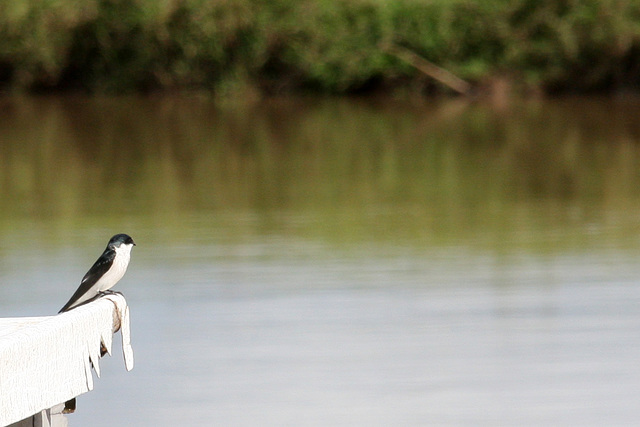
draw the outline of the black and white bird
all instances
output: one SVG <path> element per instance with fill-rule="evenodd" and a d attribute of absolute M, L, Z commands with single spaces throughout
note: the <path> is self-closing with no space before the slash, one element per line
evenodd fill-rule
<path fill-rule="evenodd" d="M 113 287 L 124 275 L 127 269 L 130 259 L 131 248 L 136 245 L 132 238 L 126 234 L 117 234 L 112 237 L 103 253 L 84 276 L 79 287 L 67 303 L 62 308 L 59 313 L 65 312 L 77 307 L 93 299 Z"/>

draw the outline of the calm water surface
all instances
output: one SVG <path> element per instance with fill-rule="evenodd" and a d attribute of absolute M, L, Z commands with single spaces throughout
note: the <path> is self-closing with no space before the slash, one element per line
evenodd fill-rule
<path fill-rule="evenodd" d="M 129 271 L 118 287 L 130 302 L 136 367 L 127 374 L 120 354 L 102 360 L 103 377 L 78 402 L 79 411 L 69 417 L 70 425 L 372 426 L 465 425 L 630 425 L 640 420 L 640 266 L 640 100 L 577 99 L 527 102 L 498 111 L 486 105 L 451 101 L 422 104 L 390 100 L 286 99 L 247 105 L 217 105 L 204 97 L 133 98 L 11 98 L 0 101 L 0 309 L 5 317 L 55 314 L 115 232 L 128 232 L 137 242 Z"/>

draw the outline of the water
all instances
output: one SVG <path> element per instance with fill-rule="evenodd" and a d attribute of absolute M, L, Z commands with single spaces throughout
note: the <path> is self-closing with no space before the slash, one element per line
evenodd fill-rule
<path fill-rule="evenodd" d="M 640 389 L 640 266 L 640 215 L 640 127 L 636 122 L 640 104 L 632 100 L 573 99 L 527 102 L 499 112 L 487 105 L 450 101 L 422 104 L 388 100 L 275 99 L 252 105 L 219 106 L 201 97 L 4 99 L 0 111 L 0 304 L 4 316 L 53 315 L 66 300 L 113 233 L 128 232 L 137 241 L 129 271 L 118 286 L 130 303 L 136 367 L 128 373 L 118 352 L 102 360 L 103 377 L 96 381 L 94 391 L 79 397 L 77 413 L 69 416 L 71 425 L 345 425 L 629 425 L 640 415 L 635 399 Z"/>

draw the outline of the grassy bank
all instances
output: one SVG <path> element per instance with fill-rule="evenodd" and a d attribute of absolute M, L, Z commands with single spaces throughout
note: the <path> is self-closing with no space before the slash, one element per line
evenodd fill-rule
<path fill-rule="evenodd" d="M 268 0 L 89 0 L 79 3 L 73 0 L 18 0 L 0 3 L 0 88 L 22 90 L 77 89 L 99 92 L 119 92 L 162 89 L 207 89 L 225 93 L 248 88 L 266 93 L 300 91 L 347 93 L 385 88 L 402 88 L 425 92 L 441 91 L 443 86 L 384 48 L 390 44 L 400 46 L 476 85 L 485 84 L 499 77 L 529 87 L 548 91 L 637 90 L 640 86 L 640 2 L 619 0 L 512 0 L 392 0 L 328 0 L 322 1 Z"/>

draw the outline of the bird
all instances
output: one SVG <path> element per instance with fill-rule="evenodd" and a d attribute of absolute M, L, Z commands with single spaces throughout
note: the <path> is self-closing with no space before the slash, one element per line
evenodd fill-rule
<path fill-rule="evenodd" d="M 126 234 L 116 234 L 110 239 L 106 248 L 102 254 L 84 276 L 78 288 L 66 304 L 62 307 L 58 313 L 66 312 L 83 304 L 91 300 L 104 293 L 114 286 L 124 275 L 127 269 L 130 259 L 131 248 L 136 245 L 132 238 Z"/>

